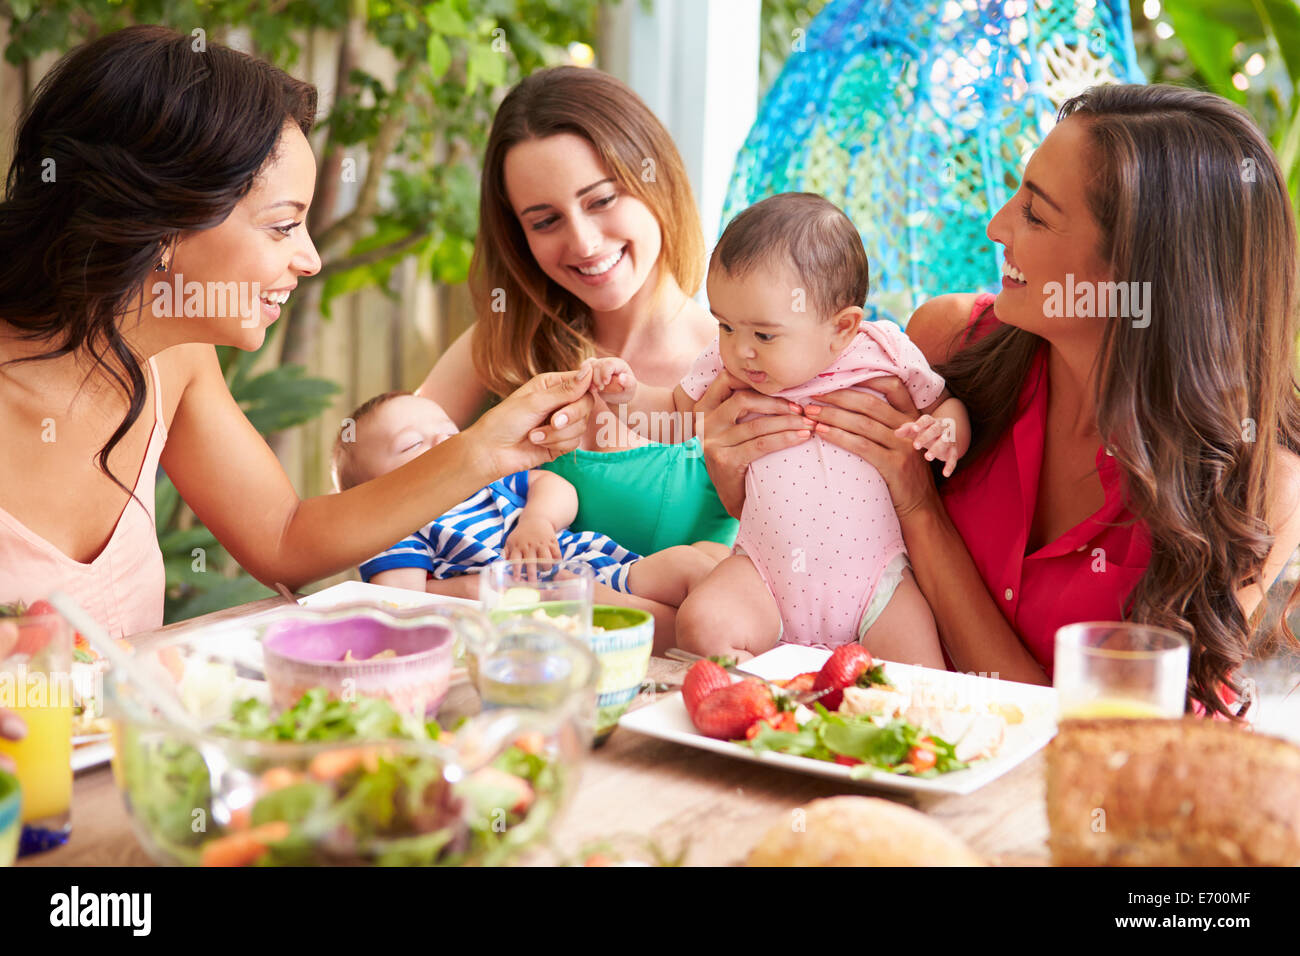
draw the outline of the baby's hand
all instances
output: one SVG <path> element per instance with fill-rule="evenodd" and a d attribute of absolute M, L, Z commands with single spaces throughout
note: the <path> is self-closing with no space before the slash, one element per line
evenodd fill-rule
<path fill-rule="evenodd" d="M 593 365 L 592 391 L 598 393 L 609 404 L 624 404 L 632 400 L 637 388 L 637 380 L 629 364 L 621 358 L 615 357 L 588 358 L 582 365 Z"/>
<path fill-rule="evenodd" d="M 905 424 L 896 429 L 895 434 L 901 438 L 912 438 L 915 450 L 926 449 L 925 457 L 927 461 L 941 460 L 945 463 L 943 471 L 944 478 L 951 476 L 960 457 L 956 440 L 956 423 L 952 418 L 937 419 L 929 415 L 922 415 L 914 422 Z"/>
<path fill-rule="evenodd" d="M 560 560 L 561 554 L 555 530 L 547 521 L 522 514 L 504 543 L 504 557 L 508 560 Z"/>

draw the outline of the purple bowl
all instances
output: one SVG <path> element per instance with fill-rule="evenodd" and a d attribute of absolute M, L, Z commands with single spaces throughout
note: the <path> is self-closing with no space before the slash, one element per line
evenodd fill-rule
<path fill-rule="evenodd" d="M 408 614 L 399 617 L 375 608 L 355 607 L 324 610 L 299 609 L 268 626 L 263 637 L 264 666 L 274 705 L 281 709 L 291 707 L 308 690 L 322 686 L 333 698 L 378 697 L 388 700 L 397 709 L 429 718 L 435 715 L 449 688 L 454 642 L 453 630 L 445 619 Z M 390 649 L 398 656 L 373 661 L 373 656 Z M 348 650 L 356 660 L 342 660 Z"/>

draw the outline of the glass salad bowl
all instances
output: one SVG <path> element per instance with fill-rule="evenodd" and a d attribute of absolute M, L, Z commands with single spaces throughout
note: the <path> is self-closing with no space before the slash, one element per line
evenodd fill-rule
<path fill-rule="evenodd" d="M 421 713 L 346 685 L 303 688 L 291 705 L 278 704 L 266 671 L 272 657 L 263 653 L 263 638 L 283 632 L 286 619 L 300 635 L 304 621 L 324 621 L 335 634 L 350 617 L 363 620 L 366 632 L 450 628 L 458 638 L 478 623 L 473 610 L 436 607 L 397 612 L 355 605 L 307 614 L 300 608 L 287 608 L 250 621 L 153 639 L 134 648 L 135 671 L 182 709 L 167 716 L 128 678 L 111 670 L 105 677 L 107 709 L 114 726 L 114 775 L 138 838 L 151 857 L 164 865 L 497 865 L 510 862 L 549 831 L 576 788 L 582 759 L 591 744 L 596 672 L 547 710 L 496 708 L 444 729 Z"/>

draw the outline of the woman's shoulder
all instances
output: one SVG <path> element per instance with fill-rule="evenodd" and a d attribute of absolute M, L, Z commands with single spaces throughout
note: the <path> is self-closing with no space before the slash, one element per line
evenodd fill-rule
<path fill-rule="evenodd" d="M 986 299 L 986 294 L 955 293 L 937 296 L 928 300 L 917 308 L 909 320 L 905 329 L 908 336 L 920 349 L 931 365 L 947 361 L 956 350 L 962 339 L 962 334 L 970 324 L 977 307 L 982 305 Z"/>
<path fill-rule="evenodd" d="M 219 378 L 224 380 L 214 346 L 202 343 L 187 343 L 170 347 L 158 353 L 153 360 L 157 369 L 165 416 L 165 423 L 169 428 L 176 411 L 190 390 L 206 378 Z"/>

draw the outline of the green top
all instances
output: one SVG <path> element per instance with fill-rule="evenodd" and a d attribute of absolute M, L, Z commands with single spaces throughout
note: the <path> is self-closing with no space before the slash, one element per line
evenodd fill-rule
<path fill-rule="evenodd" d="M 673 546 L 709 539 L 732 547 L 739 523 L 726 512 L 708 475 L 698 436 L 682 444 L 654 444 L 610 453 L 577 449 L 542 467 L 570 481 L 577 490 L 579 505 L 572 530 L 602 532 L 626 549 L 644 555 Z"/>

